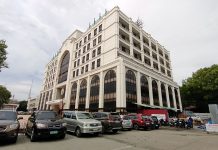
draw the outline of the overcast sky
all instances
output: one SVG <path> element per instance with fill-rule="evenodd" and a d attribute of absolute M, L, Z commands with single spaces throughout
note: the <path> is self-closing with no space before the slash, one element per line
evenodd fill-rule
<path fill-rule="evenodd" d="M 6 39 L 7 48 L 9 69 L 3 69 L 0 73 L 0 85 L 4 85 L 11 91 L 14 98 L 20 100 L 27 99 L 31 83 L 33 79 L 32 95 L 30 96 L 34 97 L 38 95 L 42 87 L 42 83 L 44 75 L 45 66 L 56 52 L 59 50 L 63 41 L 76 29 L 83 31 L 87 29 L 89 22 L 93 23 L 94 17 L 98 19 L 99 13 L 103 14 L 105 9 L 109 10 L 118 5 L 123 12 L 134 20 L 138 18 L 142 19 L 144 23 L 143 29 L 153 37 L 170 52 L 174 80 L 181 86 L 182 80 L 191 76 L 193 72 L 203 67 L 208 67 L 214 64 L 218 64 L 218 0 L 60 0 L 0 0 L 0 39 Z"/>

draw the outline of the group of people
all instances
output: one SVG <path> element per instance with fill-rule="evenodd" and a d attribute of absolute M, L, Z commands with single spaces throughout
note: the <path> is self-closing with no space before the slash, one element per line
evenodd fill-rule
<path fill-rule="evenodd" d="M 176 119 L 171 122 L 170 121 L 170 126 L 173 126 L 183 128 L 193 128 L 193 118 L 190 116 L 186 121 L 183 119 L 176 118 Z"/>

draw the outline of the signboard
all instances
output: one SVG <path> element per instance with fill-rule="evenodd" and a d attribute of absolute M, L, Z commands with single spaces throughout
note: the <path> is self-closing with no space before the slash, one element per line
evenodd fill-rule
<path fill-rule="evenodd" d="M 218 132 L 218 124 L 206 124 L 206 131 L 209 132 Z"/>

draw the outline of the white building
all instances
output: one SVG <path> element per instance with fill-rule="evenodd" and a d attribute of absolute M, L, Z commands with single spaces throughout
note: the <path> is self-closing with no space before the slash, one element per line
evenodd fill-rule
<path fill-rule="evenodd" d="M 28 101 L 27 106 L 27 110 L 31 111 L 32 110 L 37 109 L 39 106 L 39 98 L 37 97 L 35 98 L 29 98 Z"/>
<path fill-rule="evenodd" d="M 104 111 L 135 112 L 138 107 L 166 108 L 167 109 L 182 110 L 182 105 L 180 95 L 179 86 L 173 81 L 171 64 L 169 52 L 147 33 L 116 7 L 107 12 L 84 32 L 77 30 L 72 33 L 64 42 L 58 53 L 48 64 L 46 68 L 43 89 L 40 94 L 40 100 L 39 109 L 62 109 L 97 111 Z"/>

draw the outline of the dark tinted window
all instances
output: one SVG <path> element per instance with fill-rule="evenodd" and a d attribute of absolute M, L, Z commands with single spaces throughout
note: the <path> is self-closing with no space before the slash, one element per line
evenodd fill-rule
<path fill-rule="evenodd" d="M 0 120 L 16 120 L 17 118 L 16 112 L 10 111 L 0 111 Z"/>
<path fill-rule="evenodd" d="M 36 116 L 36 119 L 41 120 L 51 119 L 55 119 L 57 116 L 58 115 L 54 112 L 38 112 Z"/>

